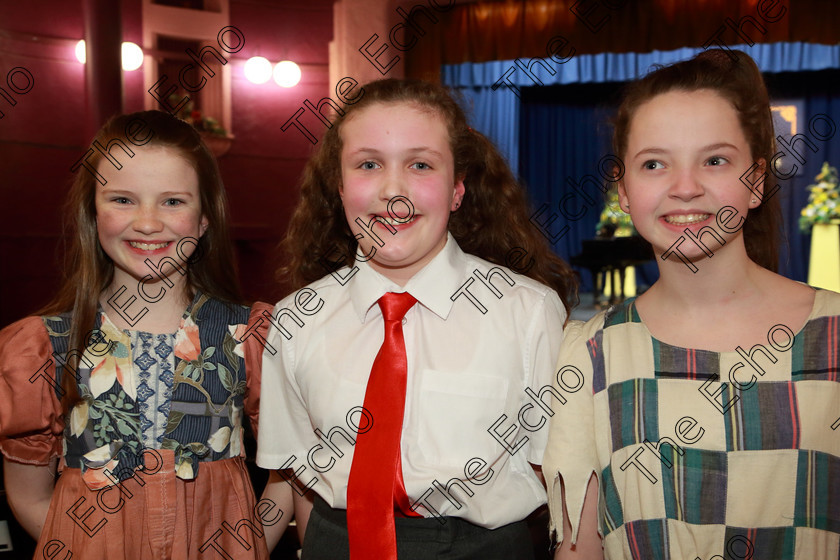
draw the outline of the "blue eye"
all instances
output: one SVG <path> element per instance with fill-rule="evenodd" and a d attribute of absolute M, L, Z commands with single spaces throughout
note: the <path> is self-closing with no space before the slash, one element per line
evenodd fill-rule
<path fill-rule="evenodd" d="M 424 162 L 417 162 L 411 165 L 411 167 L 422 170 L 426 170 L 431 169 L 430 165 Z"/>
<path fill-rule="evenodd" d="M 371 161 L 364 161 L 359 167 L 362 169 L 367 170 L 371 170 L 375 169 L 379 167 L 375 162 Z"/>
<path fill-rule="evenodd" d="M 166 205 L 169 206 L 178 206 L 184 204 L 184 200 L 173 198 L 171 198 L 166 200 Z"/>
<path fill-rule="evenodd" d="M 112 199 L 112 201 L 118 204 L 127 204 L 131 201 L 125 197 L 116 197 Z"/>

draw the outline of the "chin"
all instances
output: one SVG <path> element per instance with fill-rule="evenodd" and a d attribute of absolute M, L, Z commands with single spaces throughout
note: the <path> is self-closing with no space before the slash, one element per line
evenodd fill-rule
<path fill-rule="evenodd" d="M 374 258 L 370 260 L 375 264 L 381 267 L 391 269 L 399 269 L 408 268 L 414 266 L 417 262 L 416 260 L 408 259 L 379 258 Z"/>

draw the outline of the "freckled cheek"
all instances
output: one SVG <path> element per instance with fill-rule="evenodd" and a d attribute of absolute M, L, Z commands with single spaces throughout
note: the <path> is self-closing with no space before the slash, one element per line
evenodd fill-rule
<path fill-rule="evenodd" d="M 127 220 L 121 219 L 106 212 L 97 213 L 96 222 L 98 236 L 101 242 L 107 242 L 124 231 L 128 224 Z"/>
<path fill-rule="evenodd" d="M 174 232 L 184 235 L 195 235 L 198 231 L 200 234 L 200 220 L 201 216 L 199 211 L 190 212 L 178 217 L 171 223 L 171 227 Z"/>

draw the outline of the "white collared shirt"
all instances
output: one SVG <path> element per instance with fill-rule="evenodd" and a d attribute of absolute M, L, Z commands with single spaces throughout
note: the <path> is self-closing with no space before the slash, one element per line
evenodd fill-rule
<path fill-rule="evenodd" d="M 419 301 L 405 315 L 403 327 L 408 362 L 406 398 L 401 444 L 401 460 L 407 495 L 416 512 L 427 518 L 438 515 L 459 517 L 490 529 L 523 519 L 546 500 L 545 490 L 528 462 L 540 465 L 547 438 L 549 411 L 557 412 L 562 405 L 543 390 L 543 407 L 525 392 L 528 387 L 536 394 L 552 383 L 566 314 L 558 293 L 541 283 L 463 252 L 450 234 L 442 251 L 402 288 L 357 259 L 354 268 L 342 268 L 287 297 L 275 306 L 263 361 L 257 464 L 264 468 L 294 468 L 301 483 L 307 484 L 334 508 L 347 508 L 346 491 L 353 453 L 356 431 L 367 426 L 361 407 L 371 367 L 384 338 L 383 318 L 377 301 L 385 292 L 409 292 Z"/>

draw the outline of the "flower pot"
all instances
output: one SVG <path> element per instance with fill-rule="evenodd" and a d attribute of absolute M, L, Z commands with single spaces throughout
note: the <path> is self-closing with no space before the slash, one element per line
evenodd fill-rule
<path fill-rule="evenodd" d="M 812 286 L 840 292 L 840 224 L 836 223 L 829 224 L 815 224 L 812 229 L 811 238 L 811 245 L 808 282 Z"/>

